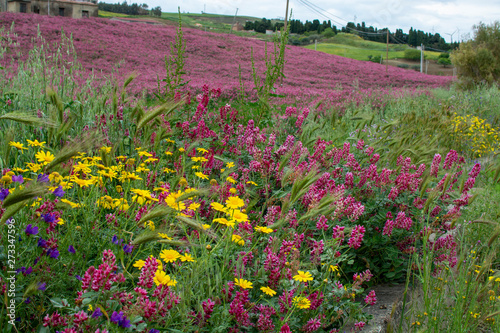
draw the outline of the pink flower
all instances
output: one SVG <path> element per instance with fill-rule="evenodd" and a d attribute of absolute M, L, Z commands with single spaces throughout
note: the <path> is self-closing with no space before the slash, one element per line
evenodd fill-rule
<path fill-rule="evenodd" d="M 361 245 L 364 235 L 365 231 L 366 231 L 364 226 L 358 225 L 352 229 L 350 238 L 348 242 L 349 247 L 356 249 L 358 249 Z"/>
<path fill-rule="evenodd" d="M 368 293 L 364 300 L 366 304 L 371 305 L 372 305 L 376 304 L 377 300 L 376 295 L 374 290 L 373 290 Z"/>

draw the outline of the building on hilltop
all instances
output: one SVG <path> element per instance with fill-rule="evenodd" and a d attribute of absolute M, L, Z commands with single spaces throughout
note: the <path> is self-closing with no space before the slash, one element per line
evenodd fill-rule
<path fill-rule="evenodd" d="M 34 13 L 43 15 L 62 16 L 75 18 L 96 17 L 98 16 L 98 9 L 97 0 L 74 0 L 70 1 L 66 0 L 49 0 L 45 1 L 33 0 L 0 0 L 0 11 L 4 11 L 22 13 Z"/>

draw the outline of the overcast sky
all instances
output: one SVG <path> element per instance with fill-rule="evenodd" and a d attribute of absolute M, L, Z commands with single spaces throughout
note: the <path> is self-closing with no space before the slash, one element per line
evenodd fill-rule
<path fill-rule="evenodd" d="M 365 22 L 368 26 L 372 25 L 379 28 L 389 27 L 392 33 L 396 28 L 402 28 L 406 34 L 411 27 L 427 32 L 440 33 L 449 43 L 452 33 L 454 42 L 460 38 L 467 39 L 468 34 L 472 35 L 472 26 L 481 21 L 488 24 L 500 19 L 500 0 L 359 0 L 355 1 L 337 0 L 290 0 L 290 6 L 294 19 L 307 20 L 320 19 L 320 21 L 331 19 L 334 25 L 343 26 L 349 21 L 358 23 Z M 143 0 L 128 0 L 129 3 L 147 3 L 150 7 L 161 6 L 163 12 L 176 12 L 179 5 L 181 12 L 200 13 L 204 10 L 208 13 L 234 15 L 238 7 L 238 16 L 247 16 L 264 17 L 268 19 L 281 17 L 285 17 L 286 0 Z M 103 0 L 115 4 L 118 0 Z"/>

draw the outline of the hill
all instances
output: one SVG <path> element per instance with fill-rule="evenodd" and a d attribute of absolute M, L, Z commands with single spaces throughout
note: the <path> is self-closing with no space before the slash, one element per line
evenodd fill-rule
<path fill-rule="evenodd" d="M 137 93 L 145 89 L 152 93 L 157 87 L 157 79 L 165 76 L 164 61 L 165 55 L 169 54 L 170 43 L 174 41 L 176 31 L 174 26 L 122 22 L 99 18 L 94 18 L 77 20 L 63 17 L 52 17 L 30 14 L 0 13 L 0 26 L 7 30 L 14 22 L 14 29 L 18 36 L 14 39 L 16 51 L 7 52 L 1 62 L 4 66 L 8 66 L 18 53 L 25 58 L 32 47 L 38 29 L 49 44 L 60 43 L 62 29 L 67 34 L 72 34 L 74 47 L 84 70 L 89 74 L 92 70 L 97 75 L 115 75 L 121 78 L 132 72 L 138 73 L 137 79 L 133 81 L 132 90 Z M 285 78 L 282 86 L 278 88 L 278 93 L 285 93 L 298 98 L 308 98 L 327 95 L 335 89 L 356 89 L 438 87 L 447 85 L 451 82 L 450 78 L 426 75 L 393 67 L 386 74 L 385 67 L 378 64 L 353 60 L 312 51 L 301 47 L 288 46 L 286 55 Z M 225 34 L 219 34 L 186 28 L 183 30 L 186 44 L 186 77 L 192 90 L 199 90 L 209 82 L 229 97 L 237 95 L 240 85 L 238 77 L 240 65 L 243 84 L 247 93 L 251 93 L 253 87 L 251 57 L 252 49 L 258 73 L 265 73 L 265 43 L 258 40 Z"/>

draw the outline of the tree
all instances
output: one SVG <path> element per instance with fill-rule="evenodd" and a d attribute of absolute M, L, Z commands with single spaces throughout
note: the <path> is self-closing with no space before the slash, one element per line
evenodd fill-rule
<path fill-rule="evenodd" d="M 486 84 L 491 85 L 500 83 L 500 22 L 496 21 L 490 25 L 486 25 L 482 22 L 478 25 L 474 26 L 474 38 L 466 42 L 461 43 L 458 50 L 454 51 L 451 56 L 452 62 L 457 69 L 457 75 L 463 88 L 470 88 L 478 84 Z"/>
<path fill-rule="evenodd" d="M 158 6 L 151 9 L 151 15 L 161 17 L 162 11 L 161 12 L 161 8 L 162 7 Z"/>

